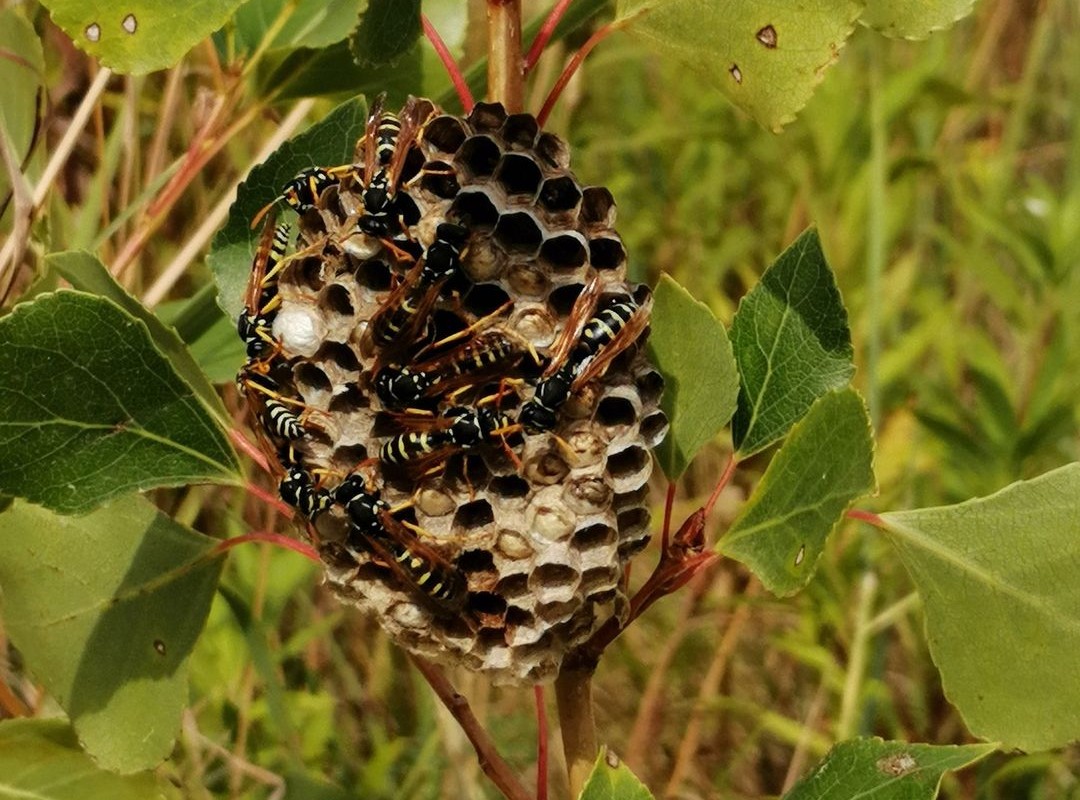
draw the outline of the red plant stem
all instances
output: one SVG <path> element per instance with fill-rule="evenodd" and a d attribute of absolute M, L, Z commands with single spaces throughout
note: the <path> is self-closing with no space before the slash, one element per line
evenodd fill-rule
<path fill-rule="evenodd" d="M 537 122 L 542 127 L 545 123 L 555 104 L 583 61 L 595 46 L 612 32 L 620 27 L 622 23 L 610 23 L 599 28 L 573 56 L 553 87 L 537 116 Z"/>
<path fill-rule="evenodd" d="M 287 518 L 293 517 L 293 509 L 278 498 L 254 484 L 250 483 L 246 483 L 245 488 L 251 495 L 271 506 L 281 514 Z"/>
<path fill-rule="evenodd" d="M 670 536 L 670 530 L 673 506 L 676 492 L 676 484 L 669 481 L 666 493 L 662 534 L 662 552 L 666 552 L 669 548 Z"/>
<path fill-rule="evenodd" d="M 880 528 L 886 527 L 885 521 L 879 516 L 871 512 L 859 509 L 851 509 L 847 511 L 846 516 L 850 518 L 865 522 Z"/>
<path fill-rule="evenodd" d="M 723 490 L 730 481 L 738 462 L 734 453 L 729 458 L 728 462 L 720 478 L 709 499 L 703 508 L 705 515 L 709 515 Z"/>
<path fill-rule="evenodd" d="M 229 434 L 230 438 L 236 446 L 246 454 L 265 472 L 269 473 L 271 472 L 268 461 L 260 449 L 238 430 L 234 429 L 230 429 Z"/>
<path fill-rule="evenodd" d="M 0 711 L 3 711 L 6 716 L 13 717 L 26 717 L 31 716 L 31 711 L 15 694 L 1 678 L 0 680 Z"/>
<path fill-rule="evenodd" d="M 318 553 L 313 547 L 305 543 L 284 535 L 271 532 L 256 532 L 224 540 L 215 547 L 215 554 L 224 553 L 236 546 L 250 542 L 263 542 L 291 550 L 316 563 L 321 563 Z"/>
<path fill-rule="evenodd" d="M 533 686 L 537 718 L 537 800 L 547 800 L 548 794 L 548 726 L 543 684 L 537 684 Z"/>
<path fill-rule="evenodd" d="M 445 43 L 426 15 L 421 15 L 421 19 L 424 33 L 436 52 L 445 68 L 466 113 L 470 112 L 474 105 L 474 99 L 459 66 L 449 51 Z"/>
<path fill-rule="evenodd" d="M 493 741 L 474 715 L 465 697 L 458 693 L 438 667 L 416 655 L 409 655 L 412 661 L 436 694 L 457 721 L 473 746 L 478 758 L 479 766 L 508 800 L 532 800 L 528 792 L 498 752 Z"/>
<path fill-rule="evenodd" d="M 524 71 L 527 75 L 535 65 L 551 38 L 558 24 L 574 0 L 559 0 L 549 14 L 532 43 L 524 61 Z"/>

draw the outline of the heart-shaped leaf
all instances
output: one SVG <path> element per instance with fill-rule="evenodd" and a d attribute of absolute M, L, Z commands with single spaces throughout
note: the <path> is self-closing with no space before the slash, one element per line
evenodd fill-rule
<path fill-rule="evenodd" d="M 805 105 L 827 68 L 835 62 L 863 7 L 863 0 L 805 0 L 801 2 L 762 3 L 754 0 L 618 0 L 616 16 L 656 49 L 673 55 L 688 66 L 709 76 L 732 102 L 764 126 L 775 130 L 792 120 Z"/>
<path fill-rule="evenodd" d="M 626 767 L 614 753 L 605 747 L 602 748 L 592 771 L 580 795 L 578 800 L 652 800 L 653 796 L 640 780 Z"/>
<path fill-rule="evenodd" d="M 189 0 L 171 4 L 158 0 L 127 0 L 123 4 L 110 0 L 46 0 L 42 3 L 48 8 L 54 22 L 68 34 L 77 46 L 117 72 L 143 74 L 173 66 L 191 48 L 225 23 L 244 0 Z"/>
<path fill-rule="evenodd" d="M 1080 658 L 1080 535 L 1080 464 L 1073 463 L 1032 480 L 1016 483 L 993 495 L 952 506 L 883 514 L 887 535 L 898 550 L 923 599 L 930 652 L 941 673 L 944 690 L 974 734 L 1026 750 L 1047 750 L 1080 739 L 1080 683 L 1075 678 L 1075 667 Z"/>
<path fill-rule="evenodd" d="M 361 18 L 360 24 L 349 43 L 356 63 L 363 67 L 391 65 L 412 48 L 421 34 L 420 0 L 369 0 L 367 8 Z"/>

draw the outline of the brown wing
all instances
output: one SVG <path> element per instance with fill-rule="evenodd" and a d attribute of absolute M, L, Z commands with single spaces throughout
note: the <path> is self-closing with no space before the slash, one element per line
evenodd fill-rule
<path fill-rule="evenodd" d="M 602 347 L 599 353 L 581 370 L 572 383 L 571 392 L 576 392 L 590 381 L 602 375 L 615 357 L 636 341 L 648 324 L 649 318 L 649 306 L 645 305 L 638 308 L 624 326 L 611 341 Z"/>
<path fill-rule="evenodd" d="M 248 312 L 252 314 L 258 313 L 258 302 L 273 241 L 275 232 L 275 222 L 274 215 L 270 215 L 267 219 L 257 247 L 245 294 L 245 305 Z"/>
<path fill-rule="evenodd" d="M 387 167 L 390 187 L 396 187 L 400 179 L 402 170 L 409 154 L 421 130 L 428 120 L 435 112 L 433 104 L 429 100 L 414 97 L 410 95 L 399 116 L 401 126 L 391 159 Z"/>
<path fill-rule="evenodd" d="M 380 513 L 380 520 L 388 538 L 386 542 L 379 541 L 378 537 L 367 537 L 367 544 L 406 585 L 413 589 L 417 599 L 438 615 L 458 614 L 467 600 L 467 582 L 460 570 L 443 555 L 422 541 L 401 522 L 386 511 Z"/>
<path fill-rule="evenodd" d="M 566 323 L 558 338 L 552 347 L 549 365 L 543 373 L 543 377 L 549 377 L 555 373 L 567 358 L 580 337 L 585 325 L 593 315 L 600 297 L 600 283 L 598 277 L 594 277 L 584 288 L 576 299 Z"/>
<path fill-rule="evenodd" d="M 387 93 L 383 92 L 376 96 L 372 103 L 369 116 L 366 123 L 364 137 L 358 145 L 355 159 L 363 164 L 363 186 L 368 186 L 373 178 L 377 164 L 376 154 L 377 144 L 377 130 L 379 122 L 382 116 Z"/>

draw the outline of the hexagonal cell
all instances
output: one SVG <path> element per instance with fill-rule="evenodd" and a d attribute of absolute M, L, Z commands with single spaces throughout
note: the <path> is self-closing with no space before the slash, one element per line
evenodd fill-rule
<path fill-rule="evenodd" d="M 495 495 L 505 498 L 515 499 L 525 497 L 529 491 L 529 483 L 517 474 L 502 476 L 495 476 L 489 485 L 489 491 Z"/>
<path fill-rule="evenodd" d="M 332 384 L 324 371 L 314 364 L 309 362 L 301 362 L 293 369 L 298 388 L 304 394 L 324 392 L 331 392 Z"/>
<path fill-rule="evenodd" d="M 501 617 L 505 614 L 507 607 L 506 600 L 498 595 L 490 592 L 479 592 L 470 595 L 468 603 L 470 609 L 476 613 L 491 616 Z"/>
<path fill-rule="evenodd" d="M 340 284 L 334 283 L 327 286 L 319 300 L 319 304 L 325 311 L 342 316 L 352 317 L 356 313 L 351 293 L 348 288 Z"/>
<path fill-rule="evenodd" d="M 329 403 L 329 413 L 345 415 L 369 407 L 369 402 L 366 396 L 355 383 L 346 385 L 343 391 L 336 392 Z"/>
<path fill-rule="evenodd" d="M 651 466 L 649 452 L 643 447 L 631 446 L 617 452 L 608 455 L 607 468 L 614 480 L 621 481 L 639 476 L 642 472 Z"/>
<path fill-rule="evenodd" d="M 460 506 L 454 516 L 452 525 L 453 529 L 459 533 L 467 533 L 494 523 L 494 514 L 490 503 L 484 499 L 478 499 Z"/>
<path fill-rule="evenodd" d="M 464 166 L 470 175 L 474 178 L 483 178 L 492 175 L 501 157 L 501 152 L 499 146 L 491 137 L 481 135 L 468 138 L 456 154 L 456 161 Z"/>
<path fill-rule="evenodd" d="M 529 590 L 529 573 L 513 573 L 508 575 L 504 575 L 496 585 L 495 590 L 498 594 L 505 598 L 516 598 L 528 594 Z"/>
<path fill-rule="evenodd" d="M 637 420 L 637 410 L 631 400 L 625 397 L 608 395 L 603 398 L 598 405 L 595 418 L 598 424 L 608 427 L 619 427 L 633 425 Z"/>
<path fill-rule="evenodd" d="M 542 132 L 537 140 L 535 149 L 540 158 L 550 167 L 563 170 L 568 170 L 570 166 L 570 155 L 568 146 L 560 137 L 548 132 Z"/>
<path fill-rule="evenodd" d="M 590 514 L 603 512 L 610 504 L 613 493 L 612 487 L 599 475 L 586 475 L 582 476 L 571 476 L 564 485 L 563 497 L 568 507 L 579 514 Z"/>
<path fill-rule="evenodd" d="M 503 307 L 510 299 L 509 294 L 497 283 L 481 283 L 473 286 L 463 299 L 463 305 L 466 310 L 477 317 L 484 317 Z"/>
<path fill-rule="evenodd" d="M 466 119 L 473 129 L 479 131 L 492 131 L 498 129 L 508 117 L 502 103 L 477 102 Z"/>
<path fill-rule="evenodd" d="M 426 164 L 421 174 L 420 184 L 422 189 L 440 198 L 451 199 L 457 195 L 461 188 L 455 171 L 450 164 L 440 161 L 433 161 Z"/>
<path fill-rule="evenodd" d="M 538 201 L 542 208 L 550 212 L 555 213 L 574 211 L 582 199 L 582 192 L 572 177 L 565 175 L 547 179 L 541 186 Z"/>
<path fill-rule="evenodd" d="M 539 126 L 534 116 L 526 113 L 516 113 L 507 117 L 502 127 L 502 136 L 507 145 L 519 149 L 531 149 L 535 142 L 536 137 L 539 131 Z"/>
<path fill-rule="evenodd" d="M 625 263 L 626 253 L 625 248 L 619 238 L 605 237 L 599 237 L 589 240 L 590 261 L 593 267 L 599 270 L 614 270 L 619 268 Z"/>
<path fill-rule="evenodd" d="M 643 536 L 649 536 L 650 513 L 647 507 L 629 508 L 618 515 L 617 522 L 620 540 L 636 540 Z"/>
<path fill-rule="evenodd" d="M 499 212 L 495 204 L 487 193 L 479 189 L 461 191 L 453 202 L 447 216 L 473 231 L 488 229 L 492 228 L 499 219 Z"/>
<path fill-rule="evenodd" d="M 354 276 L 359 286 L 373 292 L 381 292 L 388 291 L 392 284 L 392 271 L 389 264 L 385 260 L 379 259 L 370 259 L 360 263 L 354 272 Z"/>
<path fill-rule="evenodd" d="M 577 283 L 563 285 L 557 288 L 552 291 L 548 298 L 548 304 L 554 314 L 563 318 L 568 317 L 578 297 L 584 288 L 584 284 Z"/>
<path fill-rule="evenodd" d="M 616 207 L 614 199 L 611 193 L 606 187 L 590 186 L 583 189 L 582 203 L 580 214 L 582 220 L 586 225 L 599 227 L 610 228 L 615 224 Z"/>
<path fill-rule="evenodd" d="M 494 240 L 508 253 L 524 255 L 534 255 L 542 242 L 543 235 L 542 229 L 539 222 L 531 213 L 522 211 L 503 214 L 496 224 L 493 236 Z"/>
<path fill-rule="evenodd" d="M 510 266 L 507 272 L 506 279 L 510 289 L 518 295 L 529 297 L 540 297 L 546 295 L 550 290 L 551 285 L 546 273 L 536 266 L 528 263 L 523 264 L 519 263 Z"/>
<path fill-rule="evenodd" d="M 584 266 L 589 253 L 585 246 L 585 237 L 576 231 L 568 231 L 551 237 L 540 248 L 540 259 L 550 268 L 560 270 L 572 270 Z"/>
<path fill-rule="evenodd" d="M 467 135 L 463 123 L 455 117 L 448 115 L 443 115 L 430 120 L 423 129 L 423 140 L 442 152 L 449 154 L 456 153 L 465 140 Z"/>
<path fill-rule="evenodd" d="M 642 403 L 646 405 L 653 405 L 658 404 L 662 395 L 664 387 L 664 380 L 661 374 L 656 370 L 650 367 L 637 375 L 635 381 L 641 396 Z"/>
<path fill-rule="evenodd" d="M 320 347 L 313 358 L 317 361 L 327 361 L 332 362 L 345 371 L 360 371 L 360 364 L 353 349 L 344 343 L 331 341 L 326 341 Z"/>
<path fill-rule="evenodd" d="M 494 179 L 506 190 L 507 196 L 531 198 L 536 195 L 542 180 L 542 174 L 540 168 L 531 157 L 520 153 L 507 153 L 501 160 L 495 171 Z"/>
<path fill-rule="evenodd" d="M 579 550 L 589 550 L 600 547 L 612 546 L 617 540 L 617 531 L 608 524 L 596 523 L 577 530 L 572 537 L 572 546 Z"/>
<path fill-rule="evenodd" d="M 642 438 L 647 446 L 651 448 L 657 447 L 664 440 L 669 428 L 669 420 L 663 412 L 658 410 L 642 419 L 640 426 L 640 431 Z"/>

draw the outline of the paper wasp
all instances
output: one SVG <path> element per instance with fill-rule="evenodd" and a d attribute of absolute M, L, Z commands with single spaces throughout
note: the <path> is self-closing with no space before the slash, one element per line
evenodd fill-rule
<path fill-rule="evenodd" d="M 343 506 L 352 522 L 345 547 L 355 552 L 365 551 L 374 555 L 415 591 L 420 599 L 438 615 L 452 615 L 460 612 L 467 598 L 467 589 L 465 577 L 456 566 L 431 547 L 421 542 L 414 531 L 392 515 L 389 505 L 379 497 L 378 492 L 369 490 L 361 476 L 353 472 L 333 492 L 334 499 Z"/>
<path fill-rule="evenodd" d="M 444 416 L 438 418 L 422 417 L 410 418 L 410 422 L 427 421 L 429 426 L 423 430 L 412 430 L 392 437 L 381 446 L 379 453 L 379 461 L 386 466 L 404 468 L 409 471 L 425 472 L 424 468 L 442 461 L 453 452 L 473 450 L 488 442 L 492 438 L 517 430 L 508 415 L 494 408 L 482 407 L 475 410 L 462 407 L 456 407 L 447 410 Z"/>
<path fill-rule="evenodd" d="M 436 300 L 443 283 L 456 273 L 465 250 L 469 231 L 461 225 L 445 222 L 438 225 L 434 242 L 427 249 L 421 261 L 413 267 L 370 320 L 366 334 L 377 346 L 386 347 L 395 343 L 413 341 L 422 333 L 429 320 L 428 313 Z"/>
<path fill-rule="evenodd" d="M 323 192 L 330 187 L 338 185 L 343 178 L 354 171 L 353 164 L 331 167 L 316 166 L 303 170 L 286 183 L 280 194 L 256 213 L 250 224 L 253 229 L 277 202 L 283 201 L 298 214 L 302 214 L 315 207 Z"/>
<path fill-rule="evenodd" d="M 374 384 L 377 394 L 386 406 L 392 408 L 404 408 L 417 401 L 427 399 L 473 382 L 488 375 L 506 372 L 512 369 L 525 353 L 519 343 L 500 330 L 490 330 L 479 334 L 463 345 L 447 353 L 412 366 L 383 368 L 375 377 Z"/>
<path fill-rule="evenodd" d="M 279 485 L 279 495 L 284 501 L 298 510 L 311 521 L 315 520 L 317 516 L 331 507 L 333 503 L 333 498 L 330 492 L 315 485 L 310 472 L 296 464 L 292 464 L 287 470 Z"/>
<path fill-rule="evenodd" d="M 364 210 L 357 223 L 361 232 L 379 238 L 392 236 L 394 224 L 398 222 L 397 192 L 418 134 L 428 119 L 436 113 L 432 102 L 410 96 L 399 116 L 383 111 L 384 93 L 375 100 L 367 124 L 358 159 L 362 164 L 361 179 L 363 188 L 361 194 Z"/>
<path fill-rule="evenodd" d="M 537 384 L 533 397 L 524 403 L 519 412 L 518 421 L 527 432 L 536 433 L 552 430 L 556 424 L 559 410 L 569 397 L 590 381 L 602 375 L 614 358 L 634 342 L 648 324 L 648 306 L 639 304 L 628 295 L 615 300 L 596 313 L 600 297 L 599 281 L 594 278 L 585 288 L 576 300 L 566 324 L 553 350 L 548 367 Z"/>
<path fill-rule="evenodd" d="M 301 438 L 306 431 L 300 415 L 293 409 L 305 405 L 300 401 L 287 398 L 282 395 L 280 385 L 269 375 L 265 364 L 246 364 L 237 375 L 237 387 L 254 409 L 261 406 L 261 410 L 256 412 L 264 429 L 274 436 L 287 441 L 291 441 Z"/>

